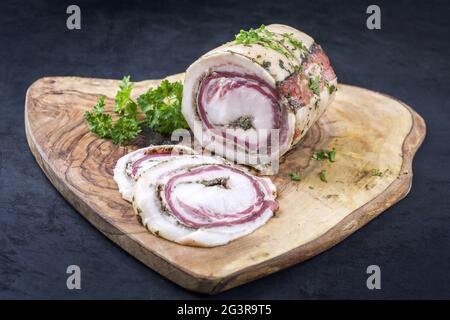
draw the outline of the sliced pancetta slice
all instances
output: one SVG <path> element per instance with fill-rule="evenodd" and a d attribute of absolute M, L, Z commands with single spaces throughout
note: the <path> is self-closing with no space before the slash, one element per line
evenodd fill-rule
<path fill-rule="evenodd" d="M 245 44 L 236 40 L 227 43 L 207 53 L 191 65 L 186 72 L 184 84 L 182 109 L 184 116 L 198 141 L 207 149 L 238 163 L 250 165 L 267 174 L 273 174 L 277 170 L 271 166 L 305 135 L 307 131 L 326 109 L 333 99 L 337 86 L 337 79 L 329 60 L 320 46 L 309 36 L 293 28 L 283 25 L 272 25 L 252 31 L 258 34 Z"/>
<path fill-rule="evenodd" d="M 152 233 L 172 241 L 186 245 L 209 247 L 222 245 L 252 232 L 267 222 L 278 208 L 276 201 L 276 188 L 268 178 L 261 178 L 254 176 L 248 172 L 230 165 L 221 159 L 204 156 L 195 155 L 174 158 L 159 164 L 143 173 L 136 184 L 134 192 L 133 206 L 141 221 Z"/>
<path fill-rule="evenodd" d="M 179 145 L 162 145 L 158 146 L 151 146 L 134 151 L 125 155 L 117 161 L 114 171 L 114 179 L 119 187 L 119 191 L 124 199 L 131 202 L 132 198 L 133 190 L 136 181 L 141 173 L 157 164 L 170 158 L 182 155 L 190 155 L 196 153 L 191 148 Z"/>

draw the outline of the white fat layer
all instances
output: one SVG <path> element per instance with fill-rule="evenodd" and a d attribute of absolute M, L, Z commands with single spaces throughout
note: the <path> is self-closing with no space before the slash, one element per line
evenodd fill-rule
<path fill-rule="evenodd" d="M 149 150 L 155 149 L 168 148 L 176 148 L 173 150 L 182 150 L 190 154 L 195 153 L 191 148 L 178 145 L 177 146 L 165 145 L 159 146 L 152 146 L 139 149 L 129 153 L 120 158 L 117 162 L 113 173 L 113 177 L 118 186 L 119 190 L 124 200 L 131 202 L 132 198 L 135 181 L 139 175 L 162 161 L 166 161 L 169 156 L 164 156 L 160 157 L 150 158 L 142 162 L 139 169 L 137 171 L 135 176 L 132 176 L 127 170 L 127 164 L 135 161 L 145 156 L 145 152 Z"/>
<path fill-rule="evenodd" d="M 220 214 L 224 214 L 232 212 L 237 212 L 252 205 L 256 199 L 256 194 L 253 186 L 250 180 L 244 176 L 229 170 L 225 172 L 203 172 L 192 177 L 192 176 L 177 180 L 177 184 L 172 193 L 171 198 L 184 203 L 192 207 L 201 208 L 206 211 Z M 205 186 L 200 180 L 212 180 L 217 178 L 227 178 L 227 187 L 217 186 Z M 177 208 L 181 211 L 183 209 Z"/>
<path fill-rule="evenodd" d="M 208 119 L 215 127 L 223 129 L 231 136 L 235 136 L 242 140 L 246 140 L 255 144 L 259 141 L 266 141 L 273 124 L 273 109 L 272 102 L 260 92 L 252 88 L 244 86 L 231 90 L 224 90 L 225 85 L 233 85 L 233 78 L 220 78 L 209 81 L 209 86 L 219 86 L 219 89 L 210 101 L 206 101 L 206 95 L 203 96 L 203 105 L 206 111 Z M 229 127 L 229 124 L 237 120 L 242 117 L 249 117 L 252 127 L 245 130 L 239 127 Z"/>
<path fill-rule="evenodd" d="M 241 56 L 225 53 L 226 54 L 210 55 L 200 59 L 188 68 L 184 84 L 182 110 L 184 116 L 195 136 L 203 147 L 230 160 L 256 167 L 261 163 L 265 164 L 271 161 L 278 161 L 278 157 L 286 152 L 289 148 L 293 131 L 289 129 L 288 134 L 288 138 L 284 144 L 280 146 L 279 152 L 272 155 L 267 155 L 258 153 L 256 148 L 253 148 L 247 153 L 243 147 L 229 142 L 229 140 L 217 135 L 212 134 L 211 130 L 204 130 L 197 114 L 197 110 L 195 101 L 200 81 L 205 74 L 205 70 L 212 70 L 213 66 L 215 71 L 224 71 L 235 72 L 239 74 L 246 74 L 255 76 L 275 87 L 275 81 L 267 72 L 257 64 L 253 63 L 246 58 Z M 260 129 L 255 135 L 256 130 L 250 130 L 243 136 L 243 129 L 236 129 L 236 133 L 232 131 L 227 133 L 227 138 L 230 136 L 239 136 L 241 140 L 246 140 L 251 143 L 265 141 L 269 130 Z M 269 112 L 271 116 L 262 113 L 257 117 L 268 117 L 267 121 L 272 121 L 272 116 L 273 112 Z"/>
<path fill-rule="evenodd" d="M 230 90 L 223 95 L 220 90 L 216 93 L 208 104 L 204 102 L 208 115 L 209 120 L 214 124 L 220 126 L 225 126 L 241 117 L 249 117 L 254 120 L 252 122 L 255 129 L 272 129 L 272 117 L 269 116 L 273 113 L 271 101 L 257 90 L 243 86 L 236 89 Z M 229 80 L 231 83 L 233 80 Z M 220 85 L 223 86 L 222 82 Z"/>
<path fill-rule="evenodd" d="M 248 222 L 231 226 L 195 229 L 187 227 L 181 224 L 172 216 L 162 211 L 155 187 L 160 183 L 162 176 L 170 172 L 202 164 L 224 164 L 225 160 L 204 156 L 184 156 L 163 162 L 155 166 L 151 170 L 144 172 L 135 185 L 133 206 L 135 211 L 141 216 L 143 224 L 152 232 L 164 238 L 181 244 L 206 247 L 210 247 L 223 245 L 237 238 L 247 235 L 266 223 L 273 215 L 272 210 L 268 209 L 259 217 L 253 221 Z M 275 190 L 275 186 L 268 180 L 271 190 Z M 253 198 L 247 192 L 246 197 Z M 216 192 L 221 192 L 224 190 L 216 190 Z M 246 187 L 243 191 L 248 192 Z M 246 201 L 242 196 L 242 201 Z"/>
<path fill-rule="evenodd" d="M 249 234 L 264 225 L 273 215 L 272 210 L 268 209 L 255 220 L 242 224 L 235 225 L 228 227 L 220 227 L 205 229 L 199 229 L 176 241 L 182 244 L 210 247 L 224 245 L 231 241 Z"/>

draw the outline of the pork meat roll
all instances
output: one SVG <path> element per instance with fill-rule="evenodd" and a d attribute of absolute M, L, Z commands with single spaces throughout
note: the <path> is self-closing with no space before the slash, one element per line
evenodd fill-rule
<path fill-rule="evenodd" d="M 143 225 L 154 234 L 175 242 L 186 245 L 208 247 L 223 245 L 230 241 L 248 234 L 264 224 L 271 218 L 278 206 L 275 200 L 276 194 L 276 188 L 268 178 L 260 178 L 252 175 L 248 172 L 230 165 L 225 160 L 206 156 L 193 155 L 174 158 L 160 163 L 143 173 L 137 182 L 134 191 L 133 206 Z"/>
<path fill-rule="evenodd" d="M 300 141 L 307 131 L 322 114 L 333 99 L 337 86 L 337 79 L 329 60 L 320 46 L 309 36 L 293 28 L 283 25 L 269 25 L 253 30 L 240 32 L 234 41 L 225 44 L 207 53 L 201 57 L 188 68 L 184 82 L 182 111 L 197 140 L 207 149 L 230 160 L 249 165 L 267 174 L 272 174 L 276 172 L 279 157 Z"/>
<path fill-rule="evenodd" d="M 114 171 L 114 179 L 119 187 L 119 191 L 124 199 L 131 202 L 133 193 L 133 189 L 136 181 L 139 177 L 141 173 L 147 170 L 157 164 L 172 157 L 189 154 L 188 155 L 196 153 L 191 148 L 179 145 L 161 145 L 157 146 L 152 146 L 140 149 L 127 154 L 117 161 Z"/>

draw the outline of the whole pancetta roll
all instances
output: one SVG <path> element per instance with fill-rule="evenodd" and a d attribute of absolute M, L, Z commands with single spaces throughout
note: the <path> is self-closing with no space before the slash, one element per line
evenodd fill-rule
<path fill-rule="evenodd" d="M 276 173 L 279 158 L 300 141 L 307 131 L 323 113 L 334 97 L 337 86 L 337 79 L 329 60 L 320 46 L 309 36 L 293 28 L 283 25 L 270 25 L 247 31 L 240 31 L 235 40 L 225 44 L 203 55 L 188 68 L 184 82 L 182 111 L 196 139 L 207 149 L 230 160 L 249 165 L 266 174 Z"/>

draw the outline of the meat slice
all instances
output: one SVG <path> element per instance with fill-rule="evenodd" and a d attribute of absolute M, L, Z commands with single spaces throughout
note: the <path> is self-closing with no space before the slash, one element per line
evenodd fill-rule
<path fill-rule="evenodd" d="M 189 154 L 195 154 L 194 150 L 188 147 L 177 145 L 161 145 L 157 146 L 150 146 L 145 148 L 139 149 L 127 154 L 118 160 L 114 169 L 114 179 L 119 187 L 119 191 L 124 199 L 131 202 L 132 198 L 133 190 L 136 181 L 141 173 L 147 170 L 157 164 L 172 157 Z"/>
<path fill-rule="evenodd" d="M 278 208 L 276 201 L 276 188 L 269 179 L 257 177 L 242 169 L 232 166 L 222 159 L 206 156 L 192 155 L 173 158 L 160 163 L 143 173 L 136 183 L 134 192 L 133 207 L 144 225 L 153 233 L 168 240 L 187 245 L 209 247 L 222 245 L 252 232 L 267 222 Z"/>

